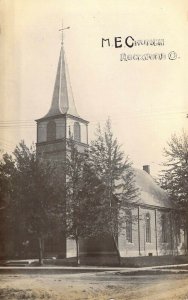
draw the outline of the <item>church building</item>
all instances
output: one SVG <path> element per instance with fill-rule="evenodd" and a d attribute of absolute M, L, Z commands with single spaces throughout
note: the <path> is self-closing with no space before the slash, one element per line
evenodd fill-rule
<path fill-rule="evenodd" d="M 127 221 L 125 229 L 118 238 L 118 241 L 121 257 L 136 256 L 174 255 L 183 254 L 185 240 L 183 231 L 177 224 L 179 218 L 175 218 L 176 212 L 169 200 L 167 193 L 158 186 L 150 174 L 149 166 L 144 166 L 143 170 L 134 169 L 136 185 L 140 190 L 139 198 L 136 205 L 129 211 L 130 215 L 129 221 Z M 67 140 L 72 136 L 76 143 L 79 151 L 83 152 L 88 146 L 88 121 L 80 117 L 77 111 L 71 87 L 68 69 L 65 58 L 64 46 L 62 41 L 53 94 L 51 106 L 47 114 L 43 117 L 37 120 L 37 139 L 36 148 L 38 157 L 45 159 L 59 161 L 65 161 L 67 153 Z M 115 255 L 115 250 L 112 243 L 103 241 L 96 243 L 93 241 L 80 243 L 80 255 L 86 259 L 94 256 L 100 258 L 106 255 Z M 58 241 L 55 242 L 57 247 L 53 247 L 49 251 L 51 255 L 58 255 L 57 251 L 63 253 L 67 257 L 75 256 L 75 249 L 74 241 L 68 241 L 64 238 L 62 242 L 58 245 Z"/>

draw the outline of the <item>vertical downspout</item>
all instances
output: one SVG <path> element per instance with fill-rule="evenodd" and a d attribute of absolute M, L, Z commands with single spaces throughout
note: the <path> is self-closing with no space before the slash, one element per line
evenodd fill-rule
<path fill-rule="evenodd" d="M 155 231 L 156 245 L 156 254 L 158 257 L 158 241 L 157 228 L 157 211 L 155 208 Z"/>
<path fill-rule="evenodd" d="M 140 246 L 140 210 L 138 205 L 138 245 L 139 255 L 141 255 Z"/>

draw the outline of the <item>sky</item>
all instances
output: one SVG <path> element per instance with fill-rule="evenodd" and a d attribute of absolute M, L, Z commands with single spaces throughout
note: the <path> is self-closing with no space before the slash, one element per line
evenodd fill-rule
<path fill-rule="evenodd" d="M 140 0 L 99 0 L 92 1 L 82 0 L 0 0 L 0 7 L 0 138 L 0 150 L 11 152 L 22 138 L 29 144 L 36 141 L 36 125 L 34 120 L 42 117 L 48 112 L 52 98 L 61 40 L 60 28 L 70 26 L 64 33 L 64 45 L 73 93 L 77 109 L 81 117 L 89 121 L 89 137 L 92 141 L 98 122 L 103 126 L 107 117 L 111 119 L 113 131 L 126 155 L 130 157 L 135 167 L 140 168 L 146 164 L 150 165 L 152 175 L 156 176 L 161 168 L 161 164 L 164 160 L 163 149 L 174 133 L 181 134 L 183 128 L 186 132 L 188 128 L 188 102 L 187 98 L 188 90 L 188 65 L 187 61 L 188 45 L 188 4 L 182 0 L 158 1 Z M 163 60 L 135 61 L 120 61 L 121 53 L 127 54 L 164 53 L 167 58 Z M 132 36 L 135 40 L 154 39 L 164 39 L 164 46 L 139 46 L 130 48 L 125 45 L 124 41 L 127 36 Z M 114 48 L 114 37 L 122 37 L 123 48 Z M 112 46 L 102 46 L 102 38 L 109 38 Z M 177 59 L 171 60 L 167 56 L 173 51 L 177 54 Z"/>

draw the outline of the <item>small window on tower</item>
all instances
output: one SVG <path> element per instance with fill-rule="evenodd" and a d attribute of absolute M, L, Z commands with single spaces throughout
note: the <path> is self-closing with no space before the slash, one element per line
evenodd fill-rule
<path fill-rule="evenodd" d="M 74 140 L 78 142 L 80 142 L 81 138 L 80 126 L 79 122 L 75 122 L 74 125 Z"/>
<path fill-rule="evenodd" d="M 47 125 L 47 141 L 51 141 L 56 139 L 56 123 L 53 121 L 49 121 Z"/>

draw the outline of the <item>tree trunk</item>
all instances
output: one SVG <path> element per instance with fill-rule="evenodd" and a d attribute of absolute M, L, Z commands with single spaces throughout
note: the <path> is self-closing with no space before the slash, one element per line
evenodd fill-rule
<path fill-rule="evenodd" d="M 43 265 L 43 241 L 42 237 L 40 237 L 38 238 L 39 246 L 39 265 Z"/>
<path fill-rule="evenodd" d="M 117 252 L 118 261 L 119 267 L 121 264 L 121 258 L 118 245 L 116 239 L 116 238 L 113 233 L 113 240 L 116 252 Z"/>
<path fill-rule="evenodd" d="M 79 240 L 80 239 L 76 238 L 76 254 L 77 262 L 77 266 L 80 265 L 79 252 Z"/>

